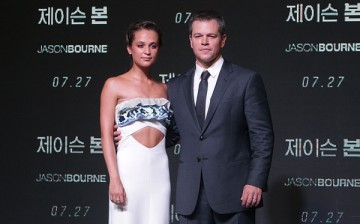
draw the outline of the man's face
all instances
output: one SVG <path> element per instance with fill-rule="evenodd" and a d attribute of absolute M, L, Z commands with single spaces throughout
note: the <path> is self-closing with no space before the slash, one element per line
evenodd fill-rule
<path fill-rule="evenodd" d="M 191 48 L 192 48 L 196 58 L 197 62 L 201 66 L 205 68 L 209 67 L 220 57 L 221 53 L 221 49 L 224 47 L 226 39 L 226 35 L 221 35 L 219 31 L 219 25 L 216 20 L 211 20 L 207 21 L 194 21 L 192 25 L 192 34 L 189 36 Z"/>

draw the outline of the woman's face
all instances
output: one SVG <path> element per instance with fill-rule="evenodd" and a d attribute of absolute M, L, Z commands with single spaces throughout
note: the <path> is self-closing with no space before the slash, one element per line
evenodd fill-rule
<path fill-rule="evenodd" d="M 132 55 L 133 63 L 142 68 L 146 68 L 152 66 L 155 62 L 157 58 L 159 51 L 159 39 L 158 35 L 155 31 L 151 30 L 142 29 L 137 31 L 134 34 L 134 39 L 132 42 L 132 44 L 127 47 L 128 53 Z"/>

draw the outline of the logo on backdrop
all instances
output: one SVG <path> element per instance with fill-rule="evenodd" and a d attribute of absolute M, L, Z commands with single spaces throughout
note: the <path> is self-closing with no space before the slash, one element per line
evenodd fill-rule
<path fill-rule="evenodd" d="M 326 53 L 349 52 L 360 52 L 360 43 L 355 42 L 357 43 L 291 43 L 285 48 L 285 52 L 288 53 L 309 53 L 313 52 Z"/>
<path fill-rule="evenodd" d="M 40 182 L 61 183 L 106 183 L 106 175 L 104 174 L 71 174 L 67 173 L 63 174 L 59 173 L 39 173 L 37 179 L 36 177 L 36 182 Z"/>
<path fill-rule="evenodd" d="M 50 26 L 59 25 L 84 25 L 88 24 L 95 25 L 106 25 L 108 17 L 108 10 L 107 6 L 99 7 L 92 6 L 91 9 L 84 9 L 79 7 L 73 8 L 70 7 L 60 8 L 49 7 L 45 8 L 38 8 L 39 15 L 38 25 L 46 25 Z M 90 19 L 88 15 L 90 11 Z"/>
<path fill-rule="evenodd" d="M 289 187 L 318 187 L 337 188 L 359 188 L 360 186 L 360 179 L 337 178 L 321 178 L 301 177 L 288 177 L 286 181 L 284 182 L 284 186 Z"/>
<path fill-rule="evenodd" d="M 87 141 L 83 139 L 78 136 L 73 137 L 65 136 L 62 137 L 58 136 L 37 136 L 38 143 L 38 147 L 36 152 L 40 154 L 85 154 L 102 154 L 101 142 L 101 138 L 92 136 Z"/>
<path fill-rule="evenodd" d="M 312 22 L 321 23 L 335 23 L 340 21 L 345 22 L 360 22 L 360 3 L 354 4 L 344 3 L 344 7 L 338 8 L 331 3 L 327 3 L 323 4 L 317 3 L 319 4 L 307 5 L 302 4 L 286 5 L 288 11 L 288 15 L 285 22 L 302 23 Z"/>
<path fill-rule="evenodd" d="M 292 139 L 285 139 L 286 144 L 287 148 L 285 152 L 285 157 L 300 158 L 304 158 L 308 157 L 315 158 L 329 158 L 334 157 L 355 158 L 360 158 L 360 139 L 343 139 L 342 144 L 338 144 L 334 143 L 332 139 L 321 140 L 317 138 L 313 139 L 294 138 Z"/>
<path fill-rule="evenodd" d="M 38 54 L 104 54 L 108 53 L 108 45 L 41 45 L 39 49 L 37 51 Z"/>

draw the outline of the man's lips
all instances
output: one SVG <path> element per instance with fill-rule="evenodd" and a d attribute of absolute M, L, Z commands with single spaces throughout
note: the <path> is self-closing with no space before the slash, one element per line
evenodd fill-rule
<path fill-rule="evenodd" d="M 212 50 L 207 48 L 205 49 L 200 49 L 199 51 L 202 53 L 207 53 L 211 51 Z"/>

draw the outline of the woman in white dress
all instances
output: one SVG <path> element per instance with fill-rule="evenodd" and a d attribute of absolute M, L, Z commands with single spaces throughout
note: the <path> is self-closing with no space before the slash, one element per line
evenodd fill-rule
<path fill-rule="evenodd" d="M 150 21 L 138 21 L 130 25 L 126 36 L 127 50 L 132 59 L 132 67 L 126 73 L 107 79 L 102 89 L 100 103 L 100 117 L 101 137 L 103 153 L 109 176 L 109 224 L 169 224 L 170 187 L 169 170 L 165 144 L 166 127 L 171 118 L 172 114 L 167 96 L 167 86 L 151 78 L 150 70 L 158 55 L 161 44 L 161 33 L 156 24 Z M 123 137 L 115 149 L 114 145 L 113 132 L 114 121 Z"/>

